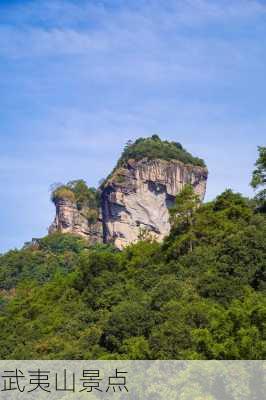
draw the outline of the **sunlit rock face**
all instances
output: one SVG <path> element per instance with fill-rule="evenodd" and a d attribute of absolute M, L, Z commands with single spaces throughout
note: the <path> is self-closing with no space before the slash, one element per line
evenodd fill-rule
<path fill-rule="evenodd" d="M 148 236 L 160 241 L 170 232 L 169 215 L 169 208 L 173 203 L 177 194 L 182 191 L 186 184 L 191 184 L 202 202 L 205 195 L 208 172 L 206 168 L 183 163 L 176 160 L 167 161 L 159 159 L 152 160 L 144 159 L 138 161 L 131 159 L 126 162 L 123 167 L 117 167 L 101 187 L 101 200 L 96 219 L 91 223 L 89 218 L 90 208 L 79 209 L 76 203 L 73 199 L 61 197 L 54 200 L 56 208 L 56 215 L 54 221 L 49 229 L 49 233 L 57 232 L 77 234 L 87 239 L 90 244 L 101 243 L 113 243 L 119 250 L 141 238 Z"/>
<path fill-rule="evenodd" d="M 197 193 L 202 201 L 205 195 L 208 172 L 206 168 L 183 164 L 182 162 L 174 160 L 173 161 L 155 160 L 148 161 L 144 159 L 140 161 L 128 160 L 126 167 L 116 169 L 112 174 L 105 184 L 102 191 L 102 203 L 103 241 L 113 243 L 117 248 L 121 249 L 129 244 L 137 241 L 144 233 L 149 235 L 160 241 L 169 233 L 170 229 L 168 208 L 173 204 L 175 197 L 183 188 L 187 184 L 192 184 L 196 193 Z"/>
<path fill-rule="evenodd" d="M 86 217 L 86 209 L 78 210 L 76 203 L 66 198 L 62 198 L 55 201 L 56 213 L 55 219 L 52 224 L 49 228 L 49 234 L 56 232 L 76 234 L 85 238 L 92 244 L 98 243 L 103 241 L 102 230 L 102 222 L 100 217 L 95 223 L 90 223 Z"/>

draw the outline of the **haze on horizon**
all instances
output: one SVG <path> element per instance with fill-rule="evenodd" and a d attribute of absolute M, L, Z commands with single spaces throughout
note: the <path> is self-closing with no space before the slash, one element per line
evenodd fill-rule
<path fill-rule="evenodd" d="M 210 172 L 206 199 L 210 200 L 229 187 L 248 196 L 254 195 L 249 184 L 259 145 L 265 145 L 266 63 L 266 5 L 264 1 L 230 0 L 144 0 L 126 1 L 114 0 L 91 1 L 59 0 L 14 1 L 1 0 L 0 5 L 0 80 L 1 90 L 0 105 L 1 119 L 0 130 L 1 144 L 0 153 L 1 207 L 0 252 L 22 246 L 24 242 L 45 235 L 54 215 L 54 208 L 49 198 L 50 184 L 81 178 L 86 180 L 90 186 L 94 186 L 111 171 L 123 147 L 127 140 L 159 133 L 161 138 L 180 142 L 191 153 L 205 160 Z"/>

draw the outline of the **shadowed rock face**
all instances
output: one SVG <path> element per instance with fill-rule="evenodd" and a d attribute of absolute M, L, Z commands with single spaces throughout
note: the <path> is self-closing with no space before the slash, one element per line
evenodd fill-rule
<path fill-rule="evenodd" d="M 175 197 L 183 188 L 185 184 L 191 183 L 202 201 L 205 195 L 208 172 L 206 168 L 198 167 L 190 165 L 186 165 L 178 161 L 172 161 L 156 160 L 148 161 L 144 159 L 140 161 L 129 160 L 125 168 L 119 168 L 115 170 L 104 186 L 102 194 L 102 208 L 104 241 L 113 243 L 120 249 L 133 242 L 137 241 L 143 232 L 147 232 L 156 239 L 160 241 L 169 233 L 170 229 L 168 208 L 174 201 Z"/>
<path fill-rule="evenodd" d="M 76 203 L 65 198 L 55 201 L 56 211 L 56 215 L 54 220 L 52 224 L 49 229 L 49 234 L 54 232 L 58 232 L 76 234 L 85 238 L 92 244 L 98 243 L 103 241 L 102 234 L 102 222 L 100 218 L 96 223 L 90 223 L 86 217 L 85 212 L 87 210 L 78 210 Z"/>
<path fill-rule="evenodd" d="M 208 172 L 206 168 L 183 164 L 179 161 L 150 160 L 144 159 L 140 161 L 129 160 L 125 167 L 116 168 L 102 187 L 100 216 L 96 223 L 91 224 L 86 217 L 86 210 L 79 210 L 74 202 L 68 199 L 61 199 L 56 201 L 56 217 L 49 229 L 49 233 L 57 231 L 79 235 L 86 238 L 91 243 L 113 243 L 117 248 L 121 249 L 127 245 L 136 241 L 142 236 L 147 234 L 160 241 L 169 233 L 170 229 L 168 207 L 172 205 L 176 196 L 183 188 L 188 183 L 193 185 L 195 191 L 203 201 L 205 195 Z"/>

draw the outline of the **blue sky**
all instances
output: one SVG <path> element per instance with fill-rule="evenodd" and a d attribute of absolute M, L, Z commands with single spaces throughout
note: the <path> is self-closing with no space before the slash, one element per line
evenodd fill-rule
<path fill-rule="evenodd" d="M 265 145 L 266 113 L 266 2 L 257 0 L 201 0 L 67 1 L 63 0 L 7 1 L 0 0 L 0 213 L 0 252 L 20 246 L 27 240 L 45 235 L 54 214 L 54 208 L 49 199 L 49 188 L 52 183 L 84 178 L 93 187 L 112 169 L 126 140 L 157 133 L 163 138 L 181 142 L 192 153 L 205 159 L 210 171 L 207 199 L 212 199 L 228 186 L 249 196 L 254 194 L 249 186 L 250 177 L 257 154 L 257 145 Z"/>

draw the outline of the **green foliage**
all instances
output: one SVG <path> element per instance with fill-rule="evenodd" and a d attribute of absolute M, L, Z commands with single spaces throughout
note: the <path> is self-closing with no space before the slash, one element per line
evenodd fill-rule
<path fill-rule="evenodd" d="M 38 240 L 38 244 L 39 250 L 49 251 L 55 253 L 61 253 L 70 252 L 79 253 L 83 250 L 88 247 L 86 240 L 76 235 L 64 234 L 57 232 L 49 235 L 43 238 Z"/>
<path fill-rule="evenodd" d="M 72 202 L 75 202 L 76 200 L 76 199 L 75 195 L 71 189 L 66 186 L 68 185 L 62 185 L 53 190 L 53 191 L 51 195 L 51 198 L 54 203 L 59 200 L 64 199 L 66 199 Z"/>
<path fill-rule="evenodd" d="M 199 196 L 195 193 L 192 185 L 186 184 L 180 193 L 176 196 L 175 200 L 174 205 L 170 207 L 169 211 L 170 217 L 170 224 L 174 230 L 184 231 L 185 230 L 193 225 L 195 213 L 200 203 Z"/>
<path fill-rule="evenodd" d="M 45 283 L 54 277 L 59 273 L 64 275 L 75 269 L 78 261 L 78 256 L 86 246 L 81 239 L 70 235 L 58 234 L 54 234 L 41 240 L 37 249 L 33 248 L 25 248 L 19 251 L 13 250 L 5 254 L 0 256 L 0 290 L 10 290 L 28 281 L 29 285 L 34 283 L 41 284 Z"/>
<path fill-rule="evenodd" d="M 88 187 L 84 180 L 75 180 L 69 182 L 65 185 L 60 184 L 56 184 L 52 186 L 51 200 L 55 203 L 60 200 L 65 199 L 69 200 L 74 203 L 76 203 L 78 209 L 82 211 L 82 215 L 88 219 L 89 224 L 93 224 L 97 221 L 99 214 L 100 200 L 100 196 L 96 189 Z"/>
<path fill-rule="evenodd" d="M 265 297 L 266 245 L 266 214 L 258 212 L 257 204 L 228 189 L 212 202 L 201 205 L 191 186 L 187 185 L 179 195 L 170 211 L 171 232 L 162 244 L 155 243 L 146 232 L 140 232 L 139 242 L 119 252 L 110 245 L 96 245 L 89 248 L 84 240 L 76 236 L 57 233 L 38 240 L 37 244 L 0 256 L 0 358 L 5 359 L 242 359 L 265 359 L 266 353 L 265 337 L 266 305 Z M 84 204 L 90 205 L 86 211 L 93 211 L 97 203 L 96 193 L 85 187 L 83 181 L 69 182 L 68 187 L 84 213 Z M 265 184 L 263 149 L 252 182 L 255 187 Z M 161 143 L 159 137 L 154 135 L 151 141 Z"/>
<path fill-rule="evenodd" d="M 120 252 L 109 245 L 98 245 L 88 248 L 83 240 L 71 235 L 54 234 L 39 241 L 39 246 L 10 252 L 0 257 L 0 317 L 1 321 L 0 342 L 0 358 L 5 359 L 260 359 L 265 359 L 265 331 L 266 309 L 265 295 L 266 247 L 266 215 L 256 212 L 252 203 L 238 194 L 228 190 L 221 194 L 215 201 L 199 206 L 193 191 L 189 186 L 178 196 L 172 212 L 173 221 L 171 234 L 161 245 L 146 238 Z"/>
<path fill-rule="evenodd" d="M 84 180 L 76 180 L 68 182 L 67 186 L 72 190 L 75 195 L 76 200 L 78 208 L 80 209 L 84 207 L 92 208 L 93 209 L 97 209 L 99 205 L 99 198 L 95 188 L 89 188 Z"/>
<path fill-rule="evenodd" d="M 55 233 L 37 241 L 32 245 L 0 255 L 0 358 L 5 359 L 241 359 L 265 359 L 266 353 L 265 329 L 266 313 L 265 291 L 266 251 L 266 217 L 264 205 L 266 189 L 262 189 L 252 201 L 228 189 L 212 202 L 201 204 L 191 185 L 187 185 L 177 197 L 170 211 L 171 232 L 162 244 L 155 242 L 146 230 L 140 230 L 138 243 L 129 246 L 120 252 L 110 245 L 100 244 L 89 247 L 86 241 L 74 235 Z M 186 152 L 179 143 L 163 142 L 156 134 L 147 139 L 139 139 L 133 144 L 129 142 L 119 162 L 123 164 L 128 158 L 151 158 L 176 159 L 197 165 L 203 165 Z M 53 201 L 65 198 L 75 202 L 83 215 L 92 223 L 97 220 L 99 203 L 98 192 L 88 187 L 83 180 L 70 181 L 67 185 L 57 185 L 52 192 Z M 266 147 L 259 147 L 259 156 L 253 176 L 252 187 L 257 188 L 265 186 L 266 156 Z"/>
<path fill-rule="evenodd" d="M 255 189 L 261 187 L 263 188 L 266 184 L 266 147 L 264 146 L 260 146 L 259 148 L 258 146 L 259 156 L 255 164 L 256 168 L 253 173 L 251 184 L 251 186 Z M 257 194 L 255 198 L 261 211 L 266 212 L 266 189 L 261 189 Z"/>
<path fill-rule="evenodd" d="M 255 189 L 259 186 L 264 185 L 266 184 L 266 147 L 264 146 L 260 146 L 259 148 L 258 146 L 259 156 L 255 165 L 256 165 L 256 169 L 254 170 L 251 184 Z"/>
<path fill-rule="evenodd" d="M 86 208 L 82 210 L 81 215 L 85 217 L 88 221 L 89 224 L 95 224 L 97 221 L 99 214 L 98 209 Z"/>
<path fill-rule="evenodd" d="M 170 218 L 170 222 L 172 229 L 172 234 L 174 233 L 176 235 L 183 233 L 182 241 L 183 245 L 188 247 L 191 252 L 193 249 L 193 243 L 195 239 L 195 236 L 193 231 L 193 227 L 195 220 L 196 211 L 200 204 L 200 200 L 198 195 L 194 191 L 193 186 L 188 184 L 183 189 L 176 197 L 174 205 L 169 209 Z"/>
<path fill-rule="evenodd" d="M 124 165 L 129 159 L 140 160 L 144 158 L 152 159 L 173 160 L 178 160 L 183 162 L 186 164 L 190 164 L 205 167 L 205 164 L 203 160 L 193 156 L 183 148 L 181 144 L 176 142 L 162 141 L 157 134 L 149 138 L 141 138 L 137 139 L 134 143 L 128 142 L 124 149 L 123 153 L 118 162 L 118 167 Z"/>
<path fill-rule="evenodd" d="M 59 184 L 55 184 L 55 187 L 52 187 L 51 199 L 54 203 L 57 200 L 66 198 L 72 200 L 76 202 L 79 209 L 85 207 L 94 208 L 98 208 L 100 199 L 98 194 L 95 188 L 91 188 L 87 186 L 86 182 L 83 180 L 73 180 L 75 181 L 70 181 L 65 185 Z"/>

